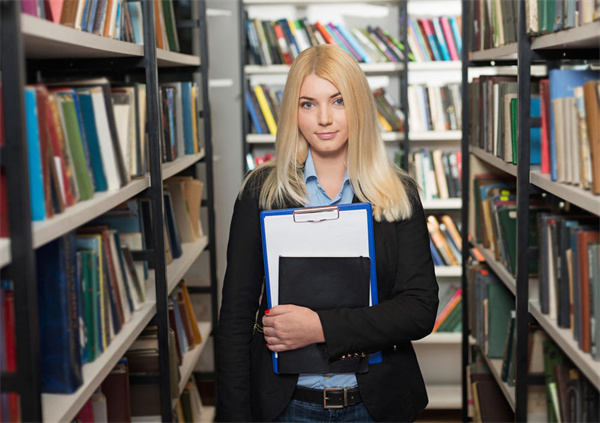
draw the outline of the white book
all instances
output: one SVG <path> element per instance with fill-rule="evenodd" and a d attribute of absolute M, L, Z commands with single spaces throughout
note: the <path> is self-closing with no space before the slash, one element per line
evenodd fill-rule
<path fill-rule="evenodd" d="M 95 120 L 100 150 L 105 176 L 107 183 L 108 191 L 116 190 L 120 188 L 122 184 L 117 163 L 117 157 L 115 154 L 106 108 L 106 104 L 102 87 L 91 87 L 91 94 Z"/>
<path fill-rule="evenodd" d="M 142 234 L 138 232 L 139 233 L 119 233 L 119 240 L 122 246 L 126 246 L 130 251 L 139 251 L 143 250 L 143 245 Z M 138 300 L 143 303 L 145 301 L 146 293 L 146 283 L 144 269 L 144 265 L 142 261 L 135 261 L 134 265 L 137 276 L 141 286 L 141 295 Z"/>
<path fill-rule="evenodd" d="M 94 422 L 107 422 L 108 420 L 107 405 L 106 398 L 99 388 L 92 396 L 92 406 L 94 418 Z"/>
<path fill-rule="evenodd" d="M 123 272 L 120 259 L 115 240 L 115 236 L 116 230 L 108 229 L 107 231 L 108 235 L 114 271 L 117 283 L 118 292 L 123 312 L 124 323 L 128 322 L 131 318 L 131 312 L 132 312 L 129 301 L 130 294 L 128 288 L 125 283 Z"/>
<path fill-rule="evenodd" d="M 124 161 L 126 173 L 131 176 L 131 170 L 130 145 L 131 143 L 130 136 L 131 114 L 132 104 L 117 104 L 113 104 L 117 131 L 121 151 Z"/>

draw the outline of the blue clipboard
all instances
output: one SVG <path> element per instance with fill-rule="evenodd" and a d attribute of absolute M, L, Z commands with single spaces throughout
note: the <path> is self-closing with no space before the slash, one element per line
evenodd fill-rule
<path fill-rule="evenodd" d="M 371 203 L 353 203 L 337 206 L 313 207 L 262 211 L 260 215 L 268 308 L 278 305 L 279 269 L 279 256 L 324 257 L 351 257 L 361 256 L 370 258 L 370 306 L 378 304 L 375 252 L 373 229 L 372 208 Z M 381 351 L 369 355 L 369 364 L 376 364 L 382 361 Z M 273 352 L 273 370 L 278 374 L 278 360 L 277 353 Z"/>

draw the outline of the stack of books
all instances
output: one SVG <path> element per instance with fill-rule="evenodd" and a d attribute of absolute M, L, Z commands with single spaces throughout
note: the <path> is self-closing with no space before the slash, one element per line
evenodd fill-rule
<path fill-rule="evenodd" d="M 462 126 L 462 108 L 461 85 L 456 83 L 442 86 L 414 85 L 408 86 L 408 100 L 410 111 L 409 118 L 410 130 L 419 132 L 428 131 L 436 131 L 461 130 Z"/>
<path fill-rule="evenodd" d="M 440 149 L 428 150 L 424 149 L 410 153 L 409 158 L 409 173 L 415 180 L 421 189 L 422 198 L 425 200 L 457 198 L 461 197 L 461 185 L 460 181 L 461 169 L 461 151 L 443 151 Z"/>
<path fill-rule="evenodd" d="M 443 17 L 419 18 L 409 17 L 407 32 L 409 49 L 414 55 L 415 61 L 419 62 L 442 61 L 457 61 L 461 60 L 462 42 L 461 29 L 462 21 L 461 16 L 451 17 Z"/>

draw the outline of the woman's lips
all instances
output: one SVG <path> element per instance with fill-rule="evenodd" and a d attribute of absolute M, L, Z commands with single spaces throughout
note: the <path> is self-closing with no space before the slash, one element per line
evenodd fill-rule
<path fill-rule="evenodd" d="M 338 132 L 325 132 L 321 133 L 316 133 L 317 137 L 321 139 L 330 139 L 335 137 L 337 133 Z"/>

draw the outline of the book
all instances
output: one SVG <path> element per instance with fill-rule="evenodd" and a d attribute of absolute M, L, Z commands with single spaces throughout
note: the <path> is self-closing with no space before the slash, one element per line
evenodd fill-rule
<path fill-rule="evenodd" d="M 76 260 L 76 248 L 75 235 L 72 231 L 36 250 L 37 280 L 38 297 L 45 300 L 38 302 L 40 320 L 41 382 L 42 392 L 53 393 L 73 393 L 82 383 L 79 330 Z"/>
<path fill-rule="evenodd" d="M 598 92 L 598 82 L 589 81 L 583 84 L 584 95 L 584 99 L 589 147 L 591 157 L 592 179 L 592 193 L 596 194 L 600 194 L 600 129 L 599 125 L 600 119 L 600 100 Z"/>
<path fill-rule="evenodd" d="M 28 166 L 29 188 L 31 215 L 33 221 L 40 221 L 46 219 L 45 194 L 41 152 L 41 144 L 38 119 L 38 113 L 35 88 L 31 87 L 25 89 L 25 111 L 28 157 Z"/>
<path fill-rule="evenodd" d="M 127 358 L 120 360 L 105 378 L 101 385 L 101 389 L 106 399 L 107 413 L 107 422 L 126 422 L 131 421 L 130 406 L 130 399 L 129 372 Z"/>

